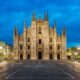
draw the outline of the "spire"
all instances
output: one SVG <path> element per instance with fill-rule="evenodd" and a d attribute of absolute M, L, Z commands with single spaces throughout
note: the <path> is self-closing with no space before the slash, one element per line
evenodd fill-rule
<path fill-rule="evenodd" d="M 26 26 L 26 20 L 24 20 L 24 26 Z"/>
<path fill-rule="evenodd" d="M 56 19 L 54 22 L 54 32 L 56 32 Z"/>
<path fill-rule="evenodd" d="M 56 24 L 56 20 L 55 19 L 54 26 L 54 30 L 53 28 L 54 33 L 54 37 L 55 35 L 57 39 L 58 34 L 57 36 Z"/>
<path fill-rule="evenodd" d="M 62 34 L 63 35 L 65 36 L 66 34 L 66 27 L 63 27 Z"/>
<path fill-rule="evenodd" d="M 16 26 L 15 25 L 14 34 L 15 36 L 18 35 L 18 31 Z"/>
<path fill-rule="evenodd" d="M 32 15 L 32 21 L 36 20 L 36 16 L 35 11 Z"/>
<path fill-rule="evenodd" d="M 56 19 L 54 22 L 54 27 L 56 30 Z"/>
<path fill-rule="evenodd" d="M 45 12 L 44 16 L 44 20 L 47 21 L 48 21 L 48 12 Z"/>
<path fill-rule="evenodd" d="M 26 29 L 26 19 L 24 22 L 24 32 Z"/>

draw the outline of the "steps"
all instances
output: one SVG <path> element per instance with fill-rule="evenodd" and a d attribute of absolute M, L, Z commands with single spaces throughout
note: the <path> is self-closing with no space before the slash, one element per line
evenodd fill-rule
<path fill-rule="evenodd" d="M 35 67 L 47 67 L 45 66 L 49 67 L 54 66 L 52 65 L 56 62 L 52 61 L 44 61 L 40 60 L 42 61 L 36 60 L 38 61 L 25 61 L 25 65 L 26 64 L 25 66 L 30 66 Z"/>

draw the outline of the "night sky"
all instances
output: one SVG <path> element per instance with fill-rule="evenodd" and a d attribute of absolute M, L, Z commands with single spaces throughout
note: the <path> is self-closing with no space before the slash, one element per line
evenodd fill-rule
<path fill-rule="evenodd" d="M 54 26 L 54 22 L 56 19 L 57 27 L 57 32 L 58 32 L 60 36 L 62 32 L 62 28 L 65 26 L 66 26 L 67 36 L 67 47 L 71 47 L 80 46 L 80 0 L 0 0 L 0 39 L 1 41 L 5 41 L 8 44 L 13 44 L 13 35 L 14 27 L 16 24 L 19 31 L 19 36 L 23 31 L 23 24 L 25 19 L 26 21 L 27 26 L 28 28 L 31 24 L 32 13 L 35 12 L 36 14 L 36 16 L 37 20 L 39 16 L 41 16 L 43 20 L 44 18 L 44 14 L 47 10 L 49 18 L 49 24 L 52 28 Z"/>

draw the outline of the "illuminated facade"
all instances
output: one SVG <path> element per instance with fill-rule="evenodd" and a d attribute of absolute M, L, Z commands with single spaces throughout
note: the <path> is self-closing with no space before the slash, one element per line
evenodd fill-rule
<path fill-rule="evenodd" d="M 35 60 L 55 60 L 62 59 L 66 59 L 66 53 L 65 55 L 66 45 L 66 34 L 65 29 L 63 29 L 62 34 L 61 36 L 58 35 L 56 29 L 56 22 L 55 20 L 54 27 L 55 28 L 51 28 L 49 25 L 49 23 L 47 14 L 48 13 L 44 14 L 44 20 L 40 19 L 42 18 L 40 16 L 38 20 L 36 20 L 36 17 L 34 13 L 32 16 L 32 20 L 31 25 L 28 29 L 26 26 L 26 22 L 24 22 L 24 30 L 21 36 L 18 35 L 18 31 L 17 28 L 15 28 L 14 33 L 14 55 L 15 53 L 14 59 L 20 59 Z"/>
<path fill-rule="evenodd" d="M 0 42 L 0 59 L 4 59 L 5 58 L 9 59 L 11 57 L 8 57 L 9 54 L 12 55 L 12 50 L 13 52 L 12 47 L 11 45 L 7 45 L 5 42 L 1 41 Z"/>

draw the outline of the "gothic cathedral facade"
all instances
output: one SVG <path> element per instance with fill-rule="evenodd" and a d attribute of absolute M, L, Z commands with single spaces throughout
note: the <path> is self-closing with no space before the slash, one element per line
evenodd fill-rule
<path fill-rule="evenodd" d="M 32 16 L 32 20 L 31 25 L 28 29 L 26 26 L 26 22 L 24 22 L 24 29 L 22 35 L 19 36 L 18 33 L 18 31 L 16 27 L 15 26 L 14 35 L 14 59 L 18 59 L 19 61 L 19 59 L 24 60 L 24 59 L 29 60 L 53 60 L 66 59 L 66 53 L 65 55 L 66 47 L 66 32 L 65 28 L 63 28 L 62 33 L 62 34 L 60 37 L 57 33 L 56 28 L 56 20 L 54 23 L 54 28 L 52 28 L 49 26 L 48 15 L 46 14 L 44 14 L 44 20 L 40 19 L 42 18 L 40 16 L 38 20 L 36 20 L 36 17 L 34 13 Z"/>

